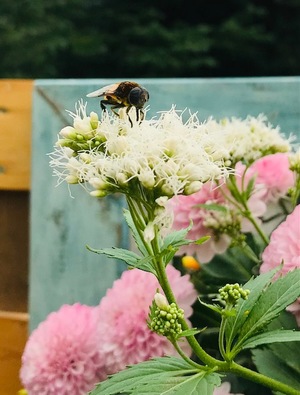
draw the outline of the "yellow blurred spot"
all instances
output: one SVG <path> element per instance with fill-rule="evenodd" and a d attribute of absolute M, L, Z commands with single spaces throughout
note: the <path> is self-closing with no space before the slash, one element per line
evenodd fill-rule
<path fill-rule="evenodd" d="M 28 395 L 28 392 L 24 389 L 22 389 L 18 391 L 18 395 Z"/>
<path fill-rule="evenodd" d="M 182 257 L 182 263 L 183 267 L 189 270 L 197 271 L 200 270 L 201 266 L 199 262 L 192 256 L 187 256 L 189 255 Z"/>

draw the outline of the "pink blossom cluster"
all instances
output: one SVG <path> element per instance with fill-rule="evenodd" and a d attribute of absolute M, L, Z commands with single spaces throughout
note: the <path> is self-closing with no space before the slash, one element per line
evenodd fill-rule
<path fill-rule="evenodd" d="M 146 323 L 151 303 L 156 292 L 160 287 L 155 275 L 136 269 L 124 271 L 120 279 L 116 280 L 98 306 L 93 307 L 79 304 L 69 305 L 63 305 L 59 311 L 51 313 L 32 333 L 26 345 L 22 358 L 22 364 L 20 375 L 24 387 L 30 395 L 83 395 L 92 389 L 96 383 L 105 379 L 107 375 L 115 373 L 123 369 L 128 365 L 133 364 L 164 355 L 176 355 L 175 349 L 166 338 L 150 331 Z M 183 275 L 170 264 L 167 268 L 169 280 L 180 307 L 184 310 L 186 319 L 192 314 L 192 304 L 196 301 L 197 294 L 191 282 L 189 275 Z M 182 346 L 187 353 L 192 352 L 185 342 Z"/>
<path fill-rule="evenodd" d="M 187 236 L 189 239 L 196 240 L 204 236 L 210 236 L 210 240 L 201 245 L 191 244 L 183 247 L 179 250 L 179 254 L 196 255 L 200 262 L 209 262 L 216 253 L 222 254 L 227 249 L 230 243 L 230 239 L 224 233 L 215 238 L 213 230 L 205 226 L 205 220 L 207 217 L 207 210 L 199 205 L 208 204 L 216 204 L 223 205 L 225 204 L 225 200 L 219 188 L 212 182 L 207 182 L 200 191 L 188 196 L 183 195 L 177 196 L 171 199 L 168 204 L 174 213 L 173 229 L 179 230 L 188 227 L 192 220 L 192 227 Z"/>
<path fill-rule="evenodd" d="M 209 240 L 203 244 L 199 245 L 193 244 L 181 248 L 179 254 L 195 255 L 200 262 L 204 263 L 208 262 L 217 254 L 224 253 L 231 243 L 231 239 L 224 229 L 228 223 L 222 216 L 222 212 L 205 208 L 203 205 L 216 204 L 223 206 L 235 213 L 236 208 L 226 197 L 234 200 L 225 184 L 219 187 L 213 182 L 207 182 L 200 191 L 188 196 L 181 196 L 173 197 L 169 202 L 169 206 L 172 210 L 174 215 L 173 228 L 180 229 L 188 227 L 191 221 L 193 225 L 187 236 L 191 239 L 196 240 L 204 236 L 210 236 Z M 278 203 L 279 199 L 285 196 L 294 183 L 294 177 L 293 173 L 289 168 L 289 161 L 288 154 L 282 153 L 275 154 L 266 156 L 259 159 L 248 168 L 240 162 L 236 165 L 235 172 L 236 184 L 241 191 L 246 189 L 251 179 L 255 178 L 254 188 L 252 193 L 247 202 L 253 216 L 259 224 L 261 218 L 265 215 L 270 205 Z M 254 230 L 250 222 L 240 217 L 240 228 L 242 232 L 250 232 Z M 219 221 L 219 230 L 218 225 L 208 226 L 211 222 L 209 216 L 215 216 L 215 222 Z M 238 219 L 238 214 L 236 214 L 235 219 Z"/>
<path fill-rule="evenodd" d="M 262 255 L 263 262 L 260 268 L 260 272 L 263 273 L 267 272 L 277 267 L 282 263 L 283 264 L 281 272 L 283 275 L 296 268 L 300 268 L 300 205 L 297 205 L 291 214 L 287 216 L 285 220 L 272 232 L 269 245 L 265 249 Z M 300 297 L 298 300 L 288 307 L 288 310 L 294 314 L 298 325 L 300 328 Z"/>

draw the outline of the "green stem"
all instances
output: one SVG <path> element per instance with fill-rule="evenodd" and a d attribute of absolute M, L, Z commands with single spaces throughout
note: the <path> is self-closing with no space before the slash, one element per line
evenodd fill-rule
<path fill-rule="evenodd" d="M 226 317 L 222 316 L 221 324 L 220 326 L 218 340 L 219 349 L 221 354 L 225 361 L 226 359 L 227 361 L 226 353 L 224 345 L 224 338 L 226 323 Z"/>
<path fill-rule="evenodd" d="M 293 388 L 279 381 L 266 376 L 239 365 L 233 362 L 228 366 L 228 371 L 236 374 L 239 376 L 244 378 L 262 385 L 271 389 L 271 390 L 281 392 L 287 395 L 300 395 L 299 390 Z"/>
<path fill-rule="evenodd" d="M 177 305 L 176 299 L 172 290 L 166 273 L 166 269 L 165 264 L 161 257 L 157 261 L 157 269 L 158 279 L 161 286 L 169 303 L 174 303 Z M 206 364 L 212 367 L 226 365 L 226 362 L 223 362 L 216 359 L 207 354 L 203 348 L 199 344 L 194 336 L 187 336 L 187 340 L 194 352 L 204 364 Z M 158 232 L 157 231 L 155 237 L 152 243 L 153 250 L 155 253 L 155 255 L 159 257 L 160 255 Z M 191 329 L 184 318 L 180 320 L 180 322 L 183 330 L 188 330 Z"/>
<path fill-rule="evenodd" d="M 138 232 L 142 241 L 144 242 L 143 234 L 142 233 L 146 226 L 145 220 L 144 219 L 137 211 L 135 204 L 135 202 L 130 199 L 131 198 L 127 196 L 127 202 L 130 213 L 135 226 L 135 228 Z"/>
<path fill-rule="evenodd" d="M 299 391 L 292 388 L 285 384 L 239 365 L 234 362 L 219 361 L 208 354 L 206 352 L 200 345 L 194 336 L 187 336 L 186 338 L 192 349 L 197 356 L 206 366 L 202 366 L 191 360 L 183 351 L 179 346 L 176 341 L 172 342 L 179 355 L 192 366 L 202 370 L 206 368 L 217 370 L 223 372 L 231 372 L 236 374 L 239 376 L 258 383 L 267 387 L 275 391 L 279 391 L 287 395 L 299 395 Z M 176 303 L 176 299 L 170 285 L 166 272 L 166 265 L 160 253 L 160 239 L 158 230 L 155 228 L 155 237 L 151 244 L 145 241 L 143 235 L 143 230 L 148 220 L 146 212 L 135 206 L 134 202 L 129 198 L 127 198 L 128 204 L 134 223 L 142 241 L 147 251 L 153 258 L 153 264 L 156 270 L 158 280 L 162 288 L 169 303 Z M 180 321 L 183 330 L 188 330 L 191 329 L 184 318 Z M 223 344 L 220 348 L 224 357 L 227 356 Z M 222 324 L 220 330 L 222 338 L 225 328 L 225 324 Z"/>
<path fill-rule="evenodd" d="M 269 243 L 269 239 L 268 237 L 262 230 L 252 215 L 249 209 L 247 204 L 245 204 L 245 213 L 244 211 L 245 216 L 252 224 L 261 238 L 265 244 L 266 245 L 270 244 Z"/>
<path fill-rule="evenodd" d="M 173 345 L 179 355 L 187 362 L 192 366 L 196 368 L 198 369 L 196 370 L 207 370 L 207 368 L 202 365 L 199 364 L 189 358 L 184 352 L 179 345 L 177 341 L 173 339 L 169 339 Z"/>
<path fill-rule="evenodd" d="M 289 386 L 274 379 L 268 377 L 244 367 L 239 365 L 234 362 L 226 362 L 218 360 L 214 358 L 207 354 L 197 341 L 194 336 L 188 336 L 187 340 L 195 353 L 201 361 L 211 368 L 220 371 L 235 373 L 239 376 L 258 383 L 275 391 L 281 392 L 287 395 L 300 395 L 298 391 Z M 160 273 L 164 276 L 159 279 L 162 287 L 169 302 L 170 303 L 176 303 L 176 300 L 171 289 L 165 272 L 165 267 Z M 184 319 L 181 322 L 183 330 L 187 330 L 190 328 Z"/>
<path fill-rule="evenodd" d="M 291 200 L 292 202 L 293 207 L 296 207 L 297 204 L 300 196 L 300 174 L 297 173 L 296 175 L 296 179 L 295 184 L 292 190 Z"/>
<path fill-rule="evenodd" d="M 240 205 L 241 204 L 243 208 L 243 209 L 239 208 L 243 216 L 249 220 L 252 224 L 259 235 L 265 244 L 268 245 L 269 243 L 269 239 L 264 233 L 252 215 L 251 210 L 249 209 L 247 201 L 243 195 L 243 191 L 241 192 L 238 187 L 236 183 L 236 180 L 234 176 L 232 178 L 230 175 L 229 179 L 235 195 L 238 197 Z"/>

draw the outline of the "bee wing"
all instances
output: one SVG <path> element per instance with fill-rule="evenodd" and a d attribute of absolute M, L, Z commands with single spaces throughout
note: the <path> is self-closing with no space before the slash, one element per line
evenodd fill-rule
<path fill-rule="evenodd" d="M 86 95 L 88 97 L 97 97 L 102 96 L 106 94 L 113 93 L 117 87 L 118 87 L 119 83 L 115 83 L 101 88 Z"/>

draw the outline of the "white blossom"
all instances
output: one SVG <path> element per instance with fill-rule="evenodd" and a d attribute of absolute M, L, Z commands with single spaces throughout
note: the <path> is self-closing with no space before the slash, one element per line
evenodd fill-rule
<path fill-rule="evenodd" d="M 78 102 L 75 113 L 70 113 L 74 120 L 73 126 L 67 126 L 61 130 L 56 150 L 51 154 L 51 165 L 54 169 L 55 174 L 62 180 L 73 183 L 76 177 L 80 183 L 84 183 L 101 192 L 93 192 L 92 196 L 99 196 L 105 193 L 121 192 L 127 194 L 132 192 L 137 183 L 146 191 L 155 191 L 155 198 L 162 196 L 171 197 L 178 194 L 189 194 L 195 192 L 208 180 L 221 179 L 227 176 L 230 170 L 223 164 L 229 157 L 229 151 L 224 148 L 224 132 L 223 127 L 208 128 L 207 123 L 201 124 L 195 115 L 191 115 L 187 122 L 183 121 L 183 113 L 176 111 L 174 106 L 170 111 L 160 113 L 158 119 L 145 120 L 141 123 L 133 122 L 132 128 L 127 116 L 120 118 L 112 114 L 104 113 L 100 121 L 94 112 L 87 116 L 85 103 Z M 66 148 L 71 149 L 71 157 L 67 156 Z M 98 177 L 100 182 L 95 182 Z"/>
<path fill-rule="evenodd" d="M 251 163 L 264 156 L 269 154 L 273 154 L 279 152 L 289 152 L 291 149 L 291 141 L 293 140 L 293 136 L 287 138 L 280 132 L 280 128 L 278 126 L 274 128 L 267 120 L 266 115 L 261 114 L 257 117 L 249 116 L 244 120 L 233 117 L 231 119 L 225 118 L 219 123 L 223 125 L 226 132 L 225 135 L 225 146 L 230 152 L 230 157 L 233 164 L 234 164 L 241 160 L 247 163 Z"/>

